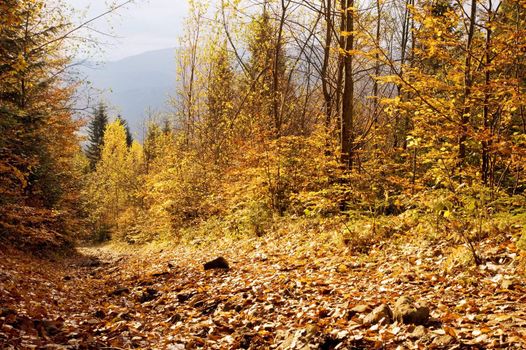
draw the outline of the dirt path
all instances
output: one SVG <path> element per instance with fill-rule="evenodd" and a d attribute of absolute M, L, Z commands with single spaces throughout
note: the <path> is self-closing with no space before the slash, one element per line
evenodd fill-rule
<path fill-rule="evenodd" d="M 281 349 L 438 348 L 525 348 L 526 330 L 525 285 L 515 274 L 513 244 L 487 248 L 485 265 L 481 268 L 444 271 L 446 246 L 421 246 L 375 247 L 366 255 L 352 255 L 313 243 L 272 240 L 254 240 L 235 244 L 202 248 L 177 247 L 121 253 L 109 248 L 81 248 L 78 256 L 57 261 L 40 260 L 19 254 L 3 254 L 0 264 L 0 349 L 53 348 L 60 349 L 196 349 L 276 348 Z M 365 320 L 378 305 L 385 304 L 391 307 L 400 296 L 408 296 L 430 307 L 431 315 L 425 327 L 382 320 L 377 324 L 364 324 Z M 204 271 L 201 263 L 220 255 L 230 262 L 231 269 Z"/>

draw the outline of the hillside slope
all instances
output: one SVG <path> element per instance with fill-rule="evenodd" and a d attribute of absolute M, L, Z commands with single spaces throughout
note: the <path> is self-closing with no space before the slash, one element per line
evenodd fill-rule
<path fill-rule="evenodd" d="M 115 114 L 120 113 L 128 122 L 135 137 L 142 138 L 143 124 L 146 115 L 146 111 L 150 108 L 155 111 L 164 110 L 169 95 L 174 95 L 176 78 L 175 48 L 166 49 L 147 52 L 116 61 L 97 64 L 87 63 L 80 68 L 80 75 L 86 77 L 93 87 L 102 92 L 101 98 L 110 104 L 114 109 Z"/>

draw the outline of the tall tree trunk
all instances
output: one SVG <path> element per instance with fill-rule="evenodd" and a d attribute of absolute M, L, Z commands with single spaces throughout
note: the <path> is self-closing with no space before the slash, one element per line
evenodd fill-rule
<path fill-rule="evenodd" d="M 321 71 L 321 76 L 322 88 L 324 99 L 325 122 L 325 126 L 328 133 L 330 128 L 332 116 L 332 97 L 329 85 L 329 81 L 328 73 L 330 61 L 330 52 L 332 41 L 332 31 L 333 27 L 332 16 L 332 0 L 326 0 L 324 15 L 326 24 L 325 41 L 323 63 Z"/>
<path fill-rule="evenodd" d="M 353 148 L 354 106 L 354 92 L 353 69 L 353 56 L 352 51 L 354 47 L 354 0 L 341 0 L 342 8 L 342 25 L 343 29 L 342 34 L 343 38 L 344 50 L 343 64 L 344 82 L 342 104 L 341 131 L 341 145 L 342 161 L 347 168 L 351 169 L 353 165 L 354 152 Z"/>
<path fill-rule="evenodd" d="M 378 121 L 379 111 L 379 101 L 378 82 L 377 78 L 380 74 L 380 54 L 377 49 L 375 56 L 375 67 L 374 72 L 375 76 L 373 82 L 373 94 L 374 100 L 373 121 L 375 128 Z M 376 9 L 377 13 L 376 24 L 376 45 L 380 48 L 381 46 L 380 41 L 381 19 L 381 9 L 380 0 L 376 0 Z"/>
<path fill-rule="evenodd" d="M 460 117 L 461 122 L 459 139 L 458 140 L 458 166 L 461 170 L 465 162 L 466 154 L 466 143 L 469 124 L 471 120 L 470 114 L 471 110 L 469 99 L 471 95 L 473 82 L 472 65 L 472 46 L 475 29 L 476 16 L 477 10 L 477 0 L 472 0 L 470 11 L 469 26 L 467 36 L 465 65 L 464 72 L 464 90 L 462 114 Z"/>
<path fill-rule="evenodd" d="M 403 77 L 404 71 L 404 66 L 406 62 L 407 52 L 407 48 L 409 43 L 410 33 L 412 36 L 412 20 L 409 9 L 413 2 L 413 0 L 406 0 L 404 12 L 400 52 L 400 68 L 399 75 Z M 395 120 L 395 127 L 393 141 L 393 147 L 396 148 L 402 143 L 404 150 L 407 148 L 406 136 L 409 123 L 408 116 L 404 116 L 404 120 L 400 121 L 400 115 L 396 113 Z M 397 84 L 397 94 L 402 100 L 402 84 Z"/>
<path fill-rule="evenodd" d="M 489 150 L 491 142 L 493 130 L 490 130 L 489 102 L 490 96 L 489 88 L 491 76 L 490 72 L 491 56 L 491 40 L 492 32 L 491 28 L 492 16 L 492 0 L 489 0 L 488 5 L 488 19 L 486 25 L 485 60 L 485 90 L 484 95 L 483 118 L 483 139 L 481 143 L 482 151 L 482 158 L 481 171 L 482 181 L 485 186 L 488 183 L 490 170 L 490 157 Z M 490 132 L 490 136 L 486 134 Z"/>
<path fill-rule="evenodd" d="M 281 136 L 282 110 L 280 101 L 282 100 L 280 94 L 281 94 L 280 79 L 281 78 L 280 73 L 281 69 L 280 64 L 284 64 L 280 60 L 281 55 L 283 48 L 282 49 L 283 34 L 283 30 L 285 22 L 287 7 L 285 0 L 281 0 L 281 12 L 277 36 L 273 61 L 273 73 L 272 71 L 273 88 L 272 90 L 274 126 L 274 135 L 277 139 Z"/>
<path fill-rule="evenodd" d="M 339 50 L 337 70 L 336 84 L 335 93 L 335 105 L 336 109 L 334 114 L 336 118 L 335 125 L 338 125 L 339 129 L 341 129 L 341 118 L 342 98 L 343 90 L 344 68 L 344 55 L 342 51 L 344 47 L 344 42 L 345 38 L 342 34 L 345 29 L 345 23 L 343 19 L 343 10 L 340 10 L 340 34 L 338 38 L 338 44 Z M 337 8 L 339 2 L 341 7 L 342 0 L 334 0 L 334 8 Z M 341 137 L 341 130 L 338 130 L 340 133 L 339 137 Z"/>

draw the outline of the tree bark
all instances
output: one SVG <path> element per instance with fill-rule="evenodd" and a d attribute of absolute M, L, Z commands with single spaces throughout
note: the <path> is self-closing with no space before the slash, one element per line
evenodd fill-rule
<path fill-rule="evenodd" d="M 472 69 L 472 46 L 475 29 L 476 16 L 477 10 L 477 0 L 472 0 L 470 10 L 469 26 L 467 35 L 466 52 L 464 75 L 464 86 L 463 107 L 461 111 L 462 115 L 460 117 L 461 124 L 460 127 L 460 133 L 458 141 L 458 166 L 461 170 L 465 162 L 466 154 L 466 144 L 469 124 L 471 120 L 470 113 L 471 109 L 469 101 L 471 95 L 473 82 Z"/>
<path fill-rule="evenodd" d="M 325 122 L 325 126 L 328 133 L 330 128 L 332 116 L 332 98 L 329 85 L 328 78 L 328 72 L 330 61 L 330 50 L 332 42 L 332 30 L 333 26 L 332 17 L 332 0 L 326 0 L 324 15 L 326 24 L 325 41 L 323 63 L 321 71 L 321 76 L 322 88 L 324 99 Z"/>
<path fill-rule="evenodd" d="M 342 163 L 349 169 L 353 168 L 354 149 L 353 151 L 354 104 L 353 58 L 354 38 L 353 32 L 354 28 L 354 0 L 341 0 L 342 10 L 342 16 L 343 56 L 343 65 L 344 81 L 342 103 L 341 132 L 341 151 Z"/>

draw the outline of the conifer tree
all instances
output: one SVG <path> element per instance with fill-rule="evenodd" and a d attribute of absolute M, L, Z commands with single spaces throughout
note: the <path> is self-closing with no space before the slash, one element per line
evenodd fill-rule
<path fill-rule="evenodd" d="M 128 147 L 131 147 L 133 142 L 133 137 L 131 133 L 130 128 L 126 119 L 122 118 L 121 114 L 120 116 L 119 114 L 117 118 L 123 126 L 125 130 L 126 136 L 126 142 Z"/>
<path fill-rule="evenodd" d="M 96 109 L 95 109 L 93 118 L 90 122 L 88 132 L 88 137 L 89 143 L 86 150 L 86 154 L 89 160 L 91 169 L 94 170 L 97 164 L 101 157 L 101 151 L 103 143 L 104 135 L 108 123 L 107 108 L 104 103 L 100 102 Z"/>
<path fill-rule="evenodd" d="M 80 150 L 76 133 L 78 125 L 72 118 L 70 104 L 73 88 L 65 78 L 69 63 L 66 44 L 71 27 L 59 6 L 49 7 L 44 0 L 10 0 L 0 2 L 0 216 L 0 233 L 6 232 L 16 238 L 41 224 L 54 231 L 63 233 L 75 214 L 76 186 L 79 182 L 74 169 L 75 158 Z"/>
<path fill-rule="evenodd" d="M 2 13 L 0 23 L 0 159 L 0 178 L 1 182 L 0 195 L 13 196 L 16 202 L 20 202 L 20 196 L 27 198 L 32 197 L 34 204 L 42 204 L 51 208 L 58 200 L 61 180 L 59 174 L 68 172 L 53 172 L 61 165 L 53 151 L 61 147 L 54 144 L 62 141 L 62 136 L 70 141 L 75 139 L 72 135 L 74 127 L 65 104 L 72 91 L 56 72 L 64 71 L 68 63 L 63 53 L 64 47 L 60 35 L 68 26 L 47 10 L 42 0 L 37 1 L 10 1 L 2 5 Z M 63 134 L 58 130 L 64 127 Z M 59 157 L 64 157 L 64 151 Z"/>
<path fill-rule="evenodd" d="M 157 139 L 163 133 L 161 129 L 157 124 L 152 121 L 150 121 L 147 126 L 147 130 L 146 135 L 144 142 L 144 155 L 147 171 L 149 171 L 150 166 L 157 156 L 158 156 L 156 147 Z"/>

